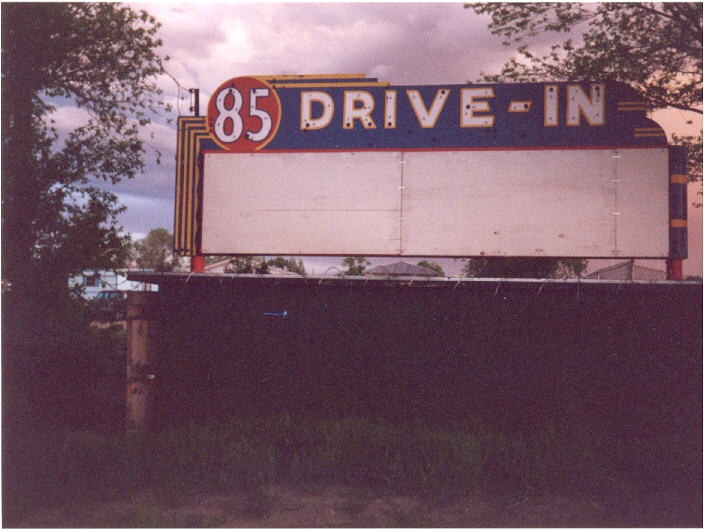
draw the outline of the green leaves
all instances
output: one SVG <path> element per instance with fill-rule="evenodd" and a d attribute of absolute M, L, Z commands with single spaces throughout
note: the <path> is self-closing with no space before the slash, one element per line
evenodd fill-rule
<path fill-rule="evenodd" d="M 100 181 L 114 183 L 134 177 L 143 170 L 146 147 L 141 133 L 155 114 L 164 108 L 155 79 L 162 71 L 163 59 L 157 51 L 162 42 L 158 37 L 159 24 L 148 13 L 113 3 L 36 3 L 32 4 L 9 4 L 2 9 L 3 165 L 3 278 L 23 276 L 32 261 L 37 267 L 56 267 L 55 274 L 64 276 L 88 265 L 111 264 L 120 238 L 116 215 L 121 209 L 114 194 L 101 191 L 95 183 Z M 72 130 L 59 132 L 54 117 L 56 98 L 66 99 L 87 117 Z"/>
<path fill-rule="evenodd" d="M 341 275 L 346 276 L 359 276 L 363 275 L 365 271 L 367 266 L 371 264 L 365 257 L 359 256 L 350 256 L 343 259 L 342 264 L 345 268 L 341 273 Z"/>
<path fill-rule="evenodd" d="M 491 16 L 490 31 L 504 38 L 505 46 L 518 45 L 518 56 L 506 63 L 498 75 L 483 75 L 482 80 L 487 82 L 593 79 L 612 79 L 628 83 L 638 90 L 653 109 L 671 107 L 702 113 L 702 3 L 604 3 L 590 4 L 568 3 L 487 3 L 466 5 L 477 13 Z M 553 45 L 549 54 L 535 55 L 529 52 L 525 43 L 546 32 L 564 33 L 569 31 L 581 34 L 581 44 L 574 43 L 569 39 L 560 44 Z"/>
<path fill-rule="evenodd" d="M 469 260 L 463 269 L 463 273 L 470 277 L 499 278 L 572 278 L 578 277 L 586 271 L 587 260 L 579 259 L 529 258 L 473 258 Z"/>
<path fill-rule="evenodd" d="M 143 269 L 147 269 L 159 272 L 168 272 L 173 270 L 179 263 L 179 258 L 173 254 L 173 235 L 167 230 L 163 228 L 150 229 L 148 236 L 134 244 L 134 258 L 139 268 Z"/>

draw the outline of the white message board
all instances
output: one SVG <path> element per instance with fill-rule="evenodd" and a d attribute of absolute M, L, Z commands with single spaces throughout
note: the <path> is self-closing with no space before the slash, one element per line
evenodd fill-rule
<path fill-rule="evenodd" d="M 202 251 L 206 254 L 352 255 L 409 256 L 525 256 L 666 258 L 668 254 L 668 147 L 655 148 L 416 151 L 274 152 L 242 153 L 211 152 L 203 155 Z"/>

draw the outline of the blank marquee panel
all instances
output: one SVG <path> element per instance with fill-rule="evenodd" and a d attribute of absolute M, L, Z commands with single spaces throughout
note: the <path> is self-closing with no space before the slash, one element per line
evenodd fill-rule
<path fill-rule="evenodd" d="M 405 154 L 404 181 L 406 187 L 404 199 L 404 252 L 410 255 L 464 255 L 563 256 L 610 257 L 615 256 L 666 257 L 668 252 L 668 151 L 664 149 L 464 151 L 446 153 L 412 152 Z"/>
<path fill-rule="evenodd" d="M 350 152 L 338 153 L 204 154 L 203 252 L 215 254 L 300 254 L 391 255 L 398 254 L 401 201 L 398 176 L 401 154 L 394 152 Z"/>
<path fill-rule="evenodd" d="M 204 158 L 204 181 L 202 245 L 205 254 L 312 254 L 417 256 L 463 256 L 494 255 L 519 256 L 610 257 L 619 256 L 661 258 L 668 256 L 668 149 L 664 148 L 594 149 L 336 152 L 312 153 L 205 153 Z"/>

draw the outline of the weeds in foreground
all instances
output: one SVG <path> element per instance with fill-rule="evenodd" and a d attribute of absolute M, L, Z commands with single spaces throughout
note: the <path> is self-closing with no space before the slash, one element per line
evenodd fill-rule
<path fill-rule="evenodd" d="M 209 516 L 191 512 L 181 512 L 174 510 L 168 511 L 153 504 L 133 505 L 121 512 L 108 515 L 93 521 L 91 526 L 117 528 L 208 528 L 220 526 L 223 522 L 223 517 Z"/>
<path fill-rule="evenodd" d="M 528 434 L 498 433 L 480 429 L 441 430 L 421 425 L 397 425 L 359 418 L 332 420 L 311 420 L 283 418 L 234 419 L 227 423 L 193 424 L 151 432 L 137 432 L 109 435 L 75 434 L 65 439 L 54 469 L 46 470 L 44 487 L 59 493 L 55 501 L 70 502 L 74 499 L 98 501 L 129 495 L 136 486 L 158 490 L 172 500 L 184 499 L 195 491 L 237 489 L 247 492 L 245 507 L 247 517 L 262 518 L 271 514 L 273 499 L 268 493 L 272 484 L 280 483 L 308 487 L 324 484 L 363 488 L 376 494 L 420 495 L 432 499 L 447 499 L 468 493 L 511 499 L 551 491 L 599 494 L 599 489 L 616 472 L 638 469 L 663 486 L 680 478 L 688 457 L 696 465 L 697 455 L 678 451 L 678 439 L 638 440 L 638 454 L 633 454 L 631 442 L 600 437 L 588 430 L 577 432 L 573 428 L 554 426 Z M 120 516 L 114 525 L 130 527 L 213 526 L 213 521 L 177 519 L 147 506 Z M 364 509 L 365 498 L 358 503 L 340 508 L 351 513 Z M 403 526 L 422 525 L 423 521 L 397 520 Z M 666 459 L 663 447 L 670 448 Z"/>
<path fill-rule="evenodd" d="M 410 514 L 396 508 L 392 510 L 391 516 L 393 523 L 393 527 L 408 528 L 427 528 L 433 526 L 432 520 L 421 514 L 415 513 Z"/>
<path fill-rule="evenodd" d="M 198 488 L 241 487 L 248 491 L 262 491 L 273 482 L 300 484 L 334 484 L 365 487 L 392 494 L 419 494 L 445 497 L 470 491 L 491 494 L 511 492 L 539 492 L 552 489 L 563 491 L 599 482 L 615 464 L 628 465 L 627 461 L 614 461 L 629 456 L 628 445 L 616 440 L 596 439 L 594 435 L 553 427 L 531 434 L 509 434 L 486 431 L 441 430 L 420 426 L 397 426 L 382 422 L 355 418 L 336 420 L 295 420 L 286 417 L 270 419 L 241 419 L 222 424 L 187 425 L 150 433 L 132 433 L 108 436 L 73 436 L 66 441 L 60 456 L 61 468 L 57 471 L 68 493 L 87 495 L 113 495 L 135 484 L 154 486 L 178 496 Z M 652 442 L 653 454 L 648 454 L 648 445 L 641 441 L 639 458 L 643 469 L 648 461 L 655 463 L 662 459 L 663 439 Z"/>
<path fill-rule="evenodd" d="M 245 509 L 243 515 L 257 519 L 268 517 L 271 514 L 275 498 L 263 487 L 258 485 L 248 491 L 245 501 Z"/>

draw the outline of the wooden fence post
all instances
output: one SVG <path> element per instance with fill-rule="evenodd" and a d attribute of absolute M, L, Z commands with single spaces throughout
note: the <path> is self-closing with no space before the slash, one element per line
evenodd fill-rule
<path fill-rule="evenodd" d="M 129 292 L 127 300 L 127 338 L 128 342 L 126 402 L 127 429 L 143 429 L 152 426 L 154 421 L 154 413 L 156 377 L 155 371 L 156 355 L 156 342 L 155 338 L 156 318 L 155 309 L 158 292 Z"/>

